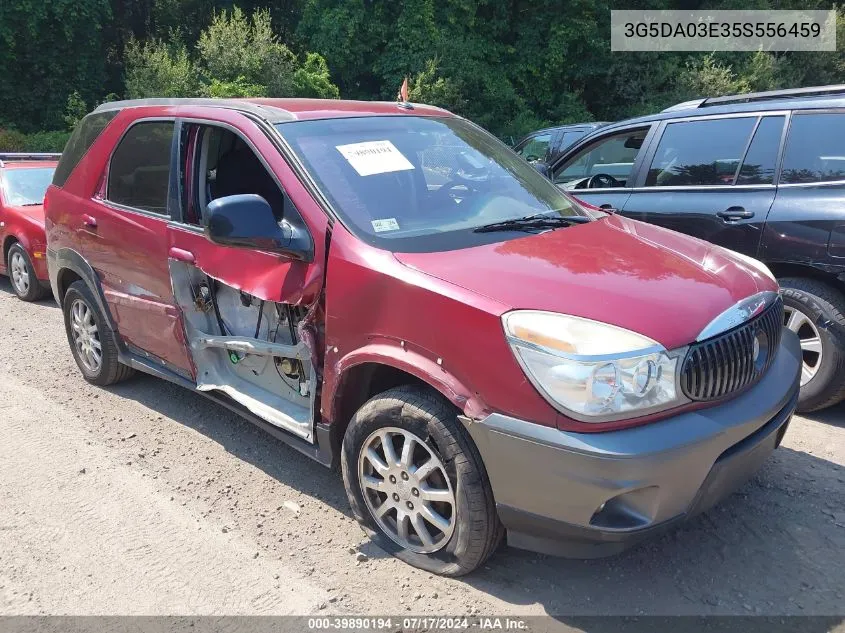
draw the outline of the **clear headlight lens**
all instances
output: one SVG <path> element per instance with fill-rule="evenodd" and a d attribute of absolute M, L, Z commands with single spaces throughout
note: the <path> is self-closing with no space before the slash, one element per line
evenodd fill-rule
<path fill-rule="evenodd" d="M 524 310 L 509 312 L 503 316 L 504 328 L 513 351 L 528 377 L 550 403 L 567 415 L 583 421 L 602 422 L 633 417 L 676 406 L 686 401 L 676 388 L 676 377 L 685 350 L 666 351 L 662 346 L 645 336 L 614 326 L 582 318 L 547 312 Z"/>

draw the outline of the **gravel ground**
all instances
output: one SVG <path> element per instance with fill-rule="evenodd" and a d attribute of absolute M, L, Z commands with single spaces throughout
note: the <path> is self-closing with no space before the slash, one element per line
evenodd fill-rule
<path fill-rule="evenodd" d="M 82 380 L 67 346 L 59 309 L 50 301 L 27 305 L 15 299 L 5 278 L 0 278 L 0 343 L 5 351 L 0 362 L 0 614 L 404 614 L 465 614 L 469 613 L 582 615 L 845 614 L 845 406 L 793 421 L 782 447 L 743 489 L 708 513 L 661 538 L 614 558 L 590 561 L 562 560 L 504 548 L 476 573 L 461 580 L 442 579 L 406 566 L 368 543 L 350 515 L 339 475 L 319 466 L 206 399 L 146 375 L 104 390 Z"/>

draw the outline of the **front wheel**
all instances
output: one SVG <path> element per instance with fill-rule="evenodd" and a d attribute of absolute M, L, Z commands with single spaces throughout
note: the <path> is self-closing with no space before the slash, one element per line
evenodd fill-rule
<path fill-rule="evenodd" d="M 809 412 L 831 406 L 845 399 L 845 297 L 835 289 L 820 281 L 803 278 L 785 278 L 780 280 L 784 305 L 784 326 L 798 335 L 801 344 L 802 358 L 801 388 L 798 405 L 798 412 Z"/>
<path fill-rule="evenodd" d="M 424 388 L 405 386 L 386 391 L 365 403 L 352 419 L 344 436 L 341 460 L 346 491 L 355 516 L 367 534 L 384 549 L 409 564 L 444 576 L 458 576 L 471 572 L 491 555 L 501 540 L 502 532 L 486 472 L 476 448 L 457 420 L 455 409 L 438 394 Z"/>

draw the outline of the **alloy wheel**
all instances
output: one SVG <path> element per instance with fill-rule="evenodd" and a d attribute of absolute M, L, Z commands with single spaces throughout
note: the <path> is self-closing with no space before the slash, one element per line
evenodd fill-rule
<path fill-rule="evenodd" d="M 97 326 L 93 312 L 84 301 L 76 298 L 71 307 L 71 326 L 73 340 L 79 359 L 88 370 L 95 374 L 99 372 L 102 366 L 102 347 Z"/>
<path fill-rule="evenodd" d="M 29 290 L 31 281 L 26 262 L 23 256 L 20 252 L 15 251 L 10 258 L 10 273 L 12 282 L 19 295 L 26 295 Z"/>
<path fill-rule="evenodd" d="M 456 503 L 454 493 L 442 461 L 425 441 L 413 433 L 400 428 L 386 427 L 373 432 L 362 445 L 358 460 L 358 472 L 364 500 L 373 518 L 388 537 L 403 548 L 420 553 L 432 553 L 444 547 L 450 539 L 456 524 Z"/>
<path fill-rule="evenodd" d="M 815 377 L 821 365 L 823 354 L 823 349 L 819 331 L 808 315 L 796 309 L 785 305 L 784 314 L 784 324 L 786 328 L 796 333 L 799 337 L 802 353 L 802 368 L 800 384 L 802 387 Z"/>

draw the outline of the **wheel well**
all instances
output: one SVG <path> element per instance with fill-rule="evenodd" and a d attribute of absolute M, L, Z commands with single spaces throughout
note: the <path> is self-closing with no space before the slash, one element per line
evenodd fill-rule
<path fill-rule="evenodd" d="M 12 245 L 20 241 L 16 237 L 12 236 L 6 236 L 8 237 L 4 240 L 2 254 L 4 264 L 6 261 L 8 256 L 8 252 Z"/>
<path fill-rule="evenodd" d="M 372 397 L 391 388 L 407 384 L 418 385 L 433 389 L 428 383 L 409 373 L 391 366 L 378 363 L 363 363 L 348 370 L 345 374 L 337 396 L 338 404 L 332 424 L 332 436 L 339 447 L 349 422 L 357 410 Z"/>
<path fill-rule="evenodd" d="M 825 283 L 836 289 L 841 293 L 845 294 L 845 283 L 834 275 L 823 271 L 812 266 L 789 263 L 772 263 L 767 265 L 777 279 L 788 277 L 798 277 L 814 279 Z"/>
<path fill-rule="evenodd" d="M 76 281 L 82 280 L 81 276 L 72 270 L 65 268 L 60 271 L 58 275 L 58 283 L 59 297 L 58 297 L 60 304 L 62 303 L 65 295 L 70 285 Z"/>

